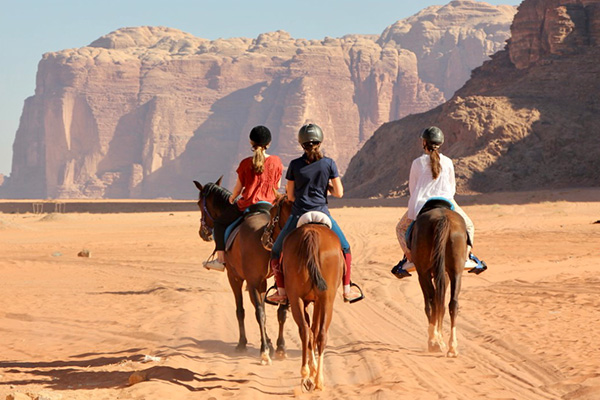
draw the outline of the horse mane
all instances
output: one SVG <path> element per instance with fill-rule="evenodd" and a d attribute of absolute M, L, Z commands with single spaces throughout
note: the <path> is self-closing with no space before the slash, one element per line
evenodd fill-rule
<path fill-rule="evenodd" d="M 214 206 L 220 209 L 221 211 L 226 208 L 233 206 L 229 203 L 229 199 L 232 193 L 227 189 L 213 183 L 207 183 L 200 192 L 200 196 L 206 198 L 209 196 L 214 194 L 215 197 Z"/>

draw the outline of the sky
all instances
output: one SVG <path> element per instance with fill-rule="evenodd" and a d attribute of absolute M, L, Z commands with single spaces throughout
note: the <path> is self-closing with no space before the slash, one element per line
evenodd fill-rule
<path fill-rule="evenodd" d="M 164 26 L 178 29 L 205 39 L 240 37 L 256 38 L 260 33 L 282 30 L 289 32 L 293 38 L 320 39 L 327 37 L 340 37 L 347 34 L 380 34 L 388 26 L 401 19 L 408 17 L 429 6 L 447 4 L 449 0 L 432 1 L 426 0 L 249 0 L 22 0 L 0 0 L 0 98 L 0 174 L 10 175 L 12 161 L 12 148 L 25 100 L 34 94 L 37 66 L 44 53 L 85 46 L 102 36 L 122 27 L 145 26 Z M 519 5 L 521 0 L 488 0 L 489 4 Z"/>

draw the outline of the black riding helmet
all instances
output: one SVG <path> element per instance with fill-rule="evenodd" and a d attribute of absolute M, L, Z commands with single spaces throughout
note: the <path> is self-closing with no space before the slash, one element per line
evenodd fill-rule
<path fill-rule="evenodd" d="M 250 140 L 257 146 L 265 146 L 270 143 L 272 139 L 270 130 L 266 127 L 260 125 L 253 128 L 252 129 L 249 136 Z"/>
<path fill-rule="evenodd" d="M 306 124 L 299 129 L 298 136 L 298 140 L 300 144 L 304 144 L 310 142 L 319 142 L 319 143 L 323 141 L 323 134 L 322 130 L 318 125 L 314 124 Z"/>
<path fill-rule="evenodd" d="M 441 146 L 444 142 L 444 135 L 441 129 L 432 125 L 431 127 L 425 129 L 421 135 L 424 140 L 429 144 Z"/>

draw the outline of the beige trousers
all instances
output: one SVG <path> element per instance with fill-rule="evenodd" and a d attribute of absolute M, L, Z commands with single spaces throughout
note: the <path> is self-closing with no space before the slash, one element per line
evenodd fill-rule
<path fill-rule="evenodd" d="M 407 211 L 401 218 L 396 226 L 396 232 L 399 243 L 405 255 L 409 252 L 406 241 L 406 233 L 410 224 L 414 221 L 407 217 Z M 454 211 L 461 215 L 465 221 L 468 235 L 472 244 L 474 243 L 474 226 L 472 221 L 460 207 L 453 200 L 454 207 Z"/>

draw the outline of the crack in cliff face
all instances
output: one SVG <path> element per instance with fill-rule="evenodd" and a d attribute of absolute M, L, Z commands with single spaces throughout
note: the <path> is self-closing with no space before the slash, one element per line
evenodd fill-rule
<path fill-rule="evenodd" d="M 187 197 L 195 194 L 190 180 L 211 181 L 223 174 L 233 180 L 239 159 L 248 154 L 247 134 L 254 125 L 268 125 L 274 136 L 271 152 L 281 155 L 285 165 L 301 152 L 295 140 L 298 128 L 309 121 L 321 125 L 326 135 L 324 148 L 337 162 L 343 174 L 352 157 L 378 126 L 390 120 L 432 108 L 443 101 L 442 87 L 424 83 L 419 74 L 419 70 L 446 76 L 460 76 L 443 70 L 448 66 L 424 67 L 418 54 L 406 49 L 404 28 L 418 25 L 421 18 L 429 18 L 434 9 L 401 22 L 386 35 L 355 35 L 319 40 L 295 39 L 283 31 L 262 34 L 256 39 L 244 38 L 205 40 L 175 29 L 154 27 L 124 28 L 104 36 L 87 47 L 46 54 L 40 66 L 35 98 L 24 113 L 15 143 L 14 167 L 9 181 L 11 196 L 106 197 Z M 461 20 L 439 18 L 435 32 L 453 31 L 453 24 L 469 25 L 480 24 L 482 9 L 467 1 L 455 4 L 443 12 L 460 10 Z M 490 26 L 484 24 L 473 31 L 475 47 L 489 48 L 489 41 L 476 31 Z M 512 15 L 503 9 L 492 24 L 508 27 Z M 26 181 L 35 175 L 43 189 L 29 189 Z M 421 50 L 440 38 L 420 37 Z M 409 34 L 412 41 L 428 31 L 418 29 Z M 67 86 L 73 97 L 61 98 Z M 21 146 L 31 149 L 46 149 L 38 154 Z M 501 8 L 486 6 L 492 11 Z"/>

